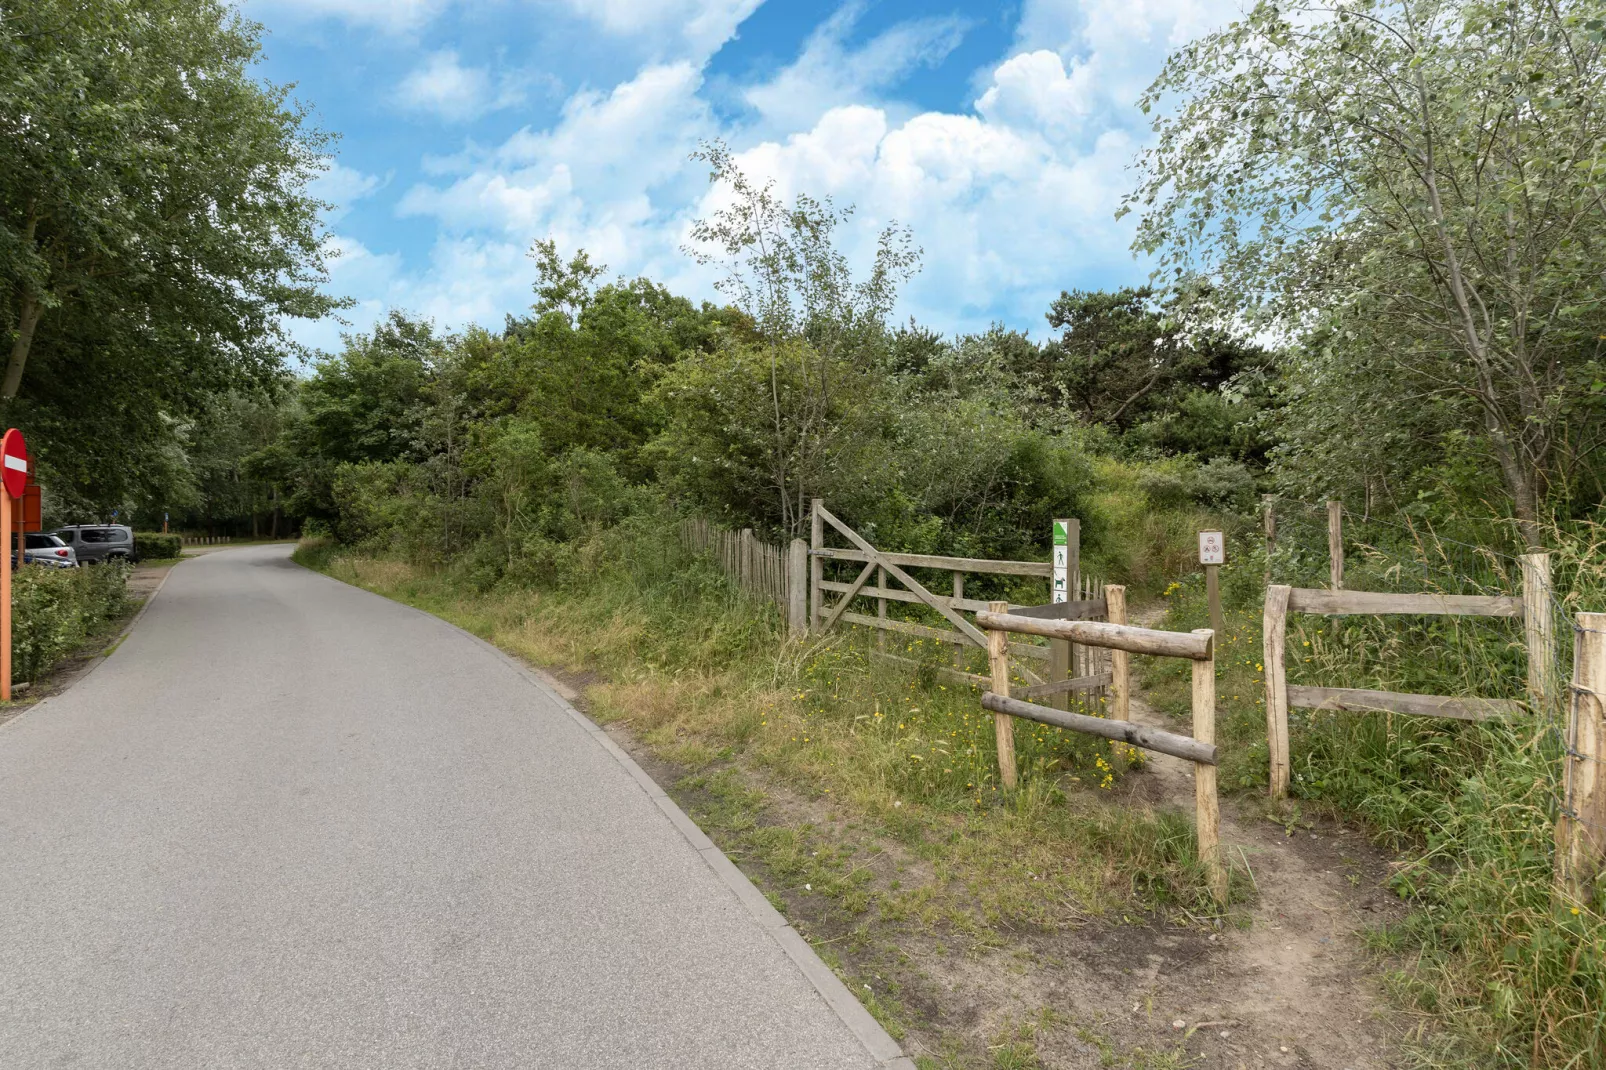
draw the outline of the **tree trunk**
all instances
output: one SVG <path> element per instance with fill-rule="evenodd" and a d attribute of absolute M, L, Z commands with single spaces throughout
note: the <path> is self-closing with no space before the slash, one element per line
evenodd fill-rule
<path fill-rule="evenodd" d="M 21 295 L 16 336 L 10 353 L 4 381 L 0 388 L 0 399 L 11 400 L 18 393 L 37 324 L 45 308 L 37 295 L 25 289 Z"/>

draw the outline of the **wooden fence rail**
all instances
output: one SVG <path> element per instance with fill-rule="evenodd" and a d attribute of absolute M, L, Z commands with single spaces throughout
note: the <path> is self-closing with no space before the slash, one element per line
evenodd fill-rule
<path fill-rule="evenodd" d="M 1011 613 L 1009 603 L 997 602 L 976 617 L 978 626 L 987 629 L 992 688 L 982 696 L 981 706 L 994 714 L 1000 776 L 1007 790 L 1016 787 L 1017 776 L 1011 718 L 1018 717 L 1119 741 L 1193 761 L 1196 793 L 1196 832 L 1199 857 L 1206 869 L 1213 898 L 1223 907 L 1227 902 L 1228 874 L 1220 849 L 1215 734 L 1215 633 L 1208 629 L 1177 633 L 1104 622 L 1048 619 Z M 1122 718 L 1098 718 L 1051 708 L 1013 698 L 1007 634 L 1037 635 L 1127 654 L 1138 653 L 1187 658 L 1192 664 L 1193 737 L 1129 723 Z M 1127 660 L 1119 661 L 1114 687 L 1118 695 L 1130 695 Z M 1106 587 L 1106 601 L 1124 605 L 1124 587 Z"/>

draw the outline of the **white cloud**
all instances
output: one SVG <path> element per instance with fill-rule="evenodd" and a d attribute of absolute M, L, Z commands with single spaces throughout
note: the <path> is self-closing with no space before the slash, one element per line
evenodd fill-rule
<path fill-rule="evenodd" d="M 769 81 L 746 89 L 742 97 L 760 114 L 767 128 L 791 131 L 807 127 L 832 107 L 853 103 L 870 103 L 880 91 L 894 85 L 918 65 L 940 63 L 961 41 L 966 25 L 956 18 L 930 18 L 901 22 L 858 48 L 849 48 L 845 42 L 864 10 L 860 4 L 847 4 L 810 35 L 798 59 Z"/>
<path fill-rule="evenodd" d="M 332 225 L 344 218 L 354 202 L 370 195 L 385 183 L 379 176 L 371 175 L 332 161 L 328 169 L 310 183 L 309 191 L 313 197 L 333 205 L 332 209 L 325 213 L 325 223 Z"/>
<path fill-rule="evenodd" d="M 634 39 L 646 46 L 650 54 L 661 60 L 672 58 L 691 58 L 700 65 L 734 35 L 739 26 L 764 0 L 546 0 L 569 10 L 614 35 Z"/>
<path fill-rule="evenodd" d="M 371 27 L 392 33 L 403 33 L 416 30 L 434 19 L 449 5 L 450 0 L 246 0 L 251 15 L 259 20 L 274 22 L 281 18 L 304 22 L 336 20 L 350 24 Z"/>
<path fill-rule="evenodd" d="M 774 179 L 783 194 L 808 191 L 859 208 L 844 237 L 851 260 L 866 265 L 878 230 L 894 219 L 912 227 L 926 265 L 899 310 L 942 330 L 978 329 L 997 319 L 1033 328 L 1061 288 L 1123 285 L 1143 275 L 1128 251 L 1132 224 L 1113 217 L 1133 178 L 1128 166 L 1148 135 L 1145 118 L 1131 105 L 1172 48 L 1237 14 L 1236 0 L 1028 0 L 1016 48 L 981 78 L 973 110 L 918 113 L 881 99 L 916 64 L 947 54 L 963 28 L 938 19 L 906 24 L 853 48 L 846 43 L 854 9 L 840 14 L 811 36 L 794 64 L 746 93 L 760 120 L 747 128 L 722 125 L 706 101 L 701 59 L 683 57 L 652 63 L 612 90 L 575 93 L 551 127 L 520 130 L 498 146 L 427 161 L 432 180 L 409 188 L 396 209 L 402 216 L 433 222 L 438 235 L 427 264 L 410 271 L 363 251 L 335 273 L 368 303 L 412 309 L 455 327 L 472 320 L 495 327 L 505 312 L 527 308 L 533 270 L 524 254 L 533 238 L 552 236 L 564 250 L 582 247 L 617 272 L 648 275 L 690 296 L 714 297 L 710 276 L 680 253 L 692 219 L 720 205 L 702 166 L 686 158 L 699 139 L 720 136 L 732 142 L 749 173 Z M 669 16 L 712 18 L 728 35 L 754 5 L 747 2 L 549 0 L 583 13 L 611 32 L 667 33 Z"/>
<path fill-rule="evenodd" d="M 506 78 L 497 83 L 484 67 L 463 67 L 455 50 L 445 49 L 434 53 L 404 78 L 398 87 L 397 96 L 401 105 L 412 110 L 430 113 L 447 120 L 459 121 L 475 118 L 490 111 L 517 105 L 525 100 L 523 90 L 514 80 Z"/>

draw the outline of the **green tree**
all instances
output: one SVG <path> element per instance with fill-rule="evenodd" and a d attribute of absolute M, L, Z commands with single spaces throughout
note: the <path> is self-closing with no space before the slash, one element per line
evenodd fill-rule
<path fill-rule="evenodd" d="M 1142 159 L 1143 183 L 1126 204 L 1142 211 L 1136 248 L 1159 255 L 1161 271 L 1210 276 L 1254 321 L 1299 339 L 1319 328 L 1333 333 L 1328 355 L 1380 357 L 1388 368 L 1370 379 L 1384 421 L 1429 401 L 1440 403 L 1449 427 L 1485 442 L 1527 543 L 1540 542 L 1542 507 L 1557 483 L 1569 480 L 1606 442 L 1600 359 L 1606 320 L 1601 274 L 1606 233 L 1606 6 L 1599 0 L 1489 2 L 1485 0 L 1362 0 L 1337 5 L 1260 3 L 1244 19 L 1174 54 L 1142 104 L 1170 109 L 1155 122 L 1157 141 Z"/>

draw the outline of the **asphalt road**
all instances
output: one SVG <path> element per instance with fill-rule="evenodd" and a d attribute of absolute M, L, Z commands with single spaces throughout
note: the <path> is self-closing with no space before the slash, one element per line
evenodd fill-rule
<path fill-rule="evenodd" d="M 613 1068 L 855 1068 L 912 1066 L 758 894 L 607 739 L 539 681 L 481 642 L 429 616 L 299 568 L 281 545 L 213 553 L 177 566 L 128 638 L 85 679 L 0 728 L 0 1068 L 44 1068 Z"/>

